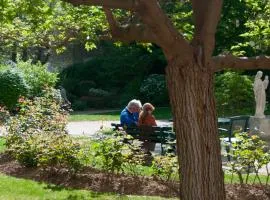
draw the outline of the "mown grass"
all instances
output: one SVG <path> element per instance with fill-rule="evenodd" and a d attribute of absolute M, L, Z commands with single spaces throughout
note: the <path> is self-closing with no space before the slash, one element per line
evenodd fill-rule
<path fill-rule="evenodd" d="M 0 153 L 4 151 L 6 147 L 5 146 L 5 139 L 1 137 L 0 138 Z"/>
<path fill-rule="evenodd" d="M 143 199 L 156 200 L 161 200 L 166 199 L 160 197 L 140 196 L 126 195 L 122 195 L 107 193 L 99 193 L 91 191 L 70 189 L 59 186 L 36 182 L 31 180 L 15 178 L 7 175 L 0 174 L 0 200 L 89 200 L 93 199 L 104 200 L 139 200 Z"/>
<path fill-rule="evenodd" d="M 110 193 L 99 193 L 87 190 L 82 190 L 65 188 L 60 186 L 50 184 L 42 183 L 30 180 L 18 178 L 13 177 L 2 174 L 0 174 L 0 199 L 3 200 L 64 200 L 87 200 L 91 199 L 104 200 L 141 200 L 145 199 L 150 200 L 158 200 L 169 199 L 167 198 L 147 196 L 123 195 L 116 194 Z M 225 183 L 230 183 L 230 175 L 226 173 L 225 178 Z M 238 183 L 236 178 L 238 177 L 234 176 L 233 183 Z M 266 176 L 260 176 L 261 180 L 266 180 Z M 255 177 L 252 175 L 251 180 Z M 176 199 L 174 198 L 168 198 L 171 199 Z"/>
<path fill-rule="evenodd" d="M 121 110 L 118 111 L 102 113 L 98 113 L 92 114 L 85 112 L 81 112 L 77 113 L 75 112 L 70 114 L 69 121 L 110 121 L 119 121 L 120 115 Z M 161 108 L 156 108 L 155 112 L 154 113 L 155 117 L 160 120 L 164 119 L 167 120 L 172 118 L 171 109 L 168 107 L 163 107 Z"/>
<path fill-rule="evenodd" d="M 255 174 L 250 174 L 248 178 L 247 184 L 261 184 L 265 185 L 265 184 L 269 185 L 270 184 L 270 180 L 266 180 L 268 179 L 266 175 L 259 175 L 259 180 L 258 177 L 257 178 Z M 224 182 L 227 184 L 231 184 L 232 182 L 232 184 L 237 183 L 235 184 L 240 184 L 240 182 L 239 178 L 235 173 L 233 176 L 230 174 L 225 174 L 224 178 Z M 246 179 L 247 175 L 245 174 L 241 175 L 243 176 L 244 184 L 246 183 Z"/>

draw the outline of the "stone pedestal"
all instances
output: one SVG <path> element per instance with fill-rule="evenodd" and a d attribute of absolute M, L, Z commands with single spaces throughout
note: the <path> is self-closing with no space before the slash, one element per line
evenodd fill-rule
<path fill-rule="evenodd" d="M 255 134 L 260 136 L 262 140 L 266 141 L 267 142 L 269 147 L 270 147 L 270 116 L 266 116 L 266 118 L 260 118 L 250 117 L 249 123 L 250 131 L 251 134 Z"/>

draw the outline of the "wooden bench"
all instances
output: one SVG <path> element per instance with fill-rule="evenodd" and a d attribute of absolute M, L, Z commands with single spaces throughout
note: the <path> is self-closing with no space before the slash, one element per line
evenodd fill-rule
<path fill-rule="evenodd" d="M 112 126 L 114 130 L 123 130 L 128 134 L 132 136 L 132 137 L 141 141 L 147 141 L 155 143 L 160 143 L 161 145 L 161 150 L 163 154 L 165 151 L 164 146 L 166 145 L 170 145 L 175 151 L 175 144 L 176 136 L 174 132 L 171 127 L 165 127 L 153 126 L 155 127 L 148 126 L 144 126 L 136 127 L 138 126 L 128 127 L 124 127 L 120 124 L 112 123 L 111 126 Z M 248 128 L 249 116 L 236 116 L 232 117 L 224 118 L 219 118 L 218 121 L 219 133 L 220 137 L 225 139 L 227 143 L 228 141 L 230 144 L 233 136 L 234 138 L 234 132 L 237 131 L 244 132 L 248 131 Z M 227 150 L 228 152 L 229 150 L 229 146 Z"/>
<path fill-rule="evenodd" d="M 218 124 L 220 137 L 221 136 L 226 137 L 228 137 L 228 141 L 231 142 L 231 138 L 234 137 L 234 133 L 237 132 L 247 132 L 249 129 L 249 120 L 250 116 L 232 116 L 234 117 L 223 118 L 219 118 Z"/>
<path fill-rule="evenodd" d="M 250 116 L 232 116 L 234 117 L 223 118 L 219 118 L 218 123 L 219 130 L 219 134 L 224 143 L 227 143 L 227 145 L 225 148 L 226 152 L 229 153 L 230 151 L 232 140 L 232 139 L 236 139 L 234 137 L 235 133 L 245 132 L 249 131 L 249 122 Z M 231 159 L 230 155 L 227 156 L 228 161 L 232 160 Z"/>
<path fill-rule="evenodd" d="M 175 152 L 175 142 L 176 138 L 175 134 L 172 129 L 172 127 L 168 127 L 150 126 L 140 126 L 124 127 L 120 124 L 111 123 L 111 127 L 112 126 L 114 130 L 124 130 L 127 134 L 131 135 L 134 139 L 137 139 L 141 141 L 146 141 L 154 143 L 160 143 L 161 145 L 161 153 L 163 154 L 166 152 L 164 146 L 167 145 L 171 146 L 173 152 L 174 150 Z"/>

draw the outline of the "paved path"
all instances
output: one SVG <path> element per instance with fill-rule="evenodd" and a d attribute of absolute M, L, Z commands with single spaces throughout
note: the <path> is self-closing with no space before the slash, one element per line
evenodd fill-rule
<path fill-rule="evenodd" d="M 121 110 L 122 109 L 110 109 L 104 110 L 104 109 L 102 110 L 95 110 L 81 111 L 73 111 L 72 114 L 99 114 L 104 113 L 119 112 L 120 114 Z"/>
<path fill-rule="evenodd" d="M 78 136 L 79 135 L 85 135 L 90 136 L 95 134 L 101 127 L 105 128 L 109 128 L 111 127 L 111 123 L 119 123 L 119 121 L 81 121 L 79 122 L 69 122 L 67 126 L 67 129 L 69 134 Z M 172 123 L 168 121 L 162 120 L 157 120 L 157 124 L 160 126 L 172 126 Z"/>

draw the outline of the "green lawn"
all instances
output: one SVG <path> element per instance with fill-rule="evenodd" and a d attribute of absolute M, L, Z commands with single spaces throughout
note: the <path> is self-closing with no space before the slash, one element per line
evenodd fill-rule
<path fill-rule="evenodd" d="M 50 185 L 29 180 L 16 178 L 0 174 L 0 200 L 87 200 L 91 199 L 108 200 L 139 200 L 143 199 L 152 200 L 161 200 L 166 198 L 143 196 L 134 196 L 128 195 L 122 196 L 116 194 L 104 193 L 98 193 L 90 191 L 69 189 L 64 188 L 54 185 Z"/>
<path fill-rule="evenodd" d="M 143 199 L 152 200 L 156 200 L 169 199 L 167 198 L 156 197 L 144 196 L 122 195 L 108 193 L 99 193 L 91 191 L 83 190 L 79 190 L 64 188 L 56 185 L 41 183 L 30 180 L 18 178 L 11 177 L 6 175 L 0 174 L 0 200 L 87 200 L 91 199 L 106 200 L 139 200 Z M 225 183 L 230 183 L 230 176 L 226 174 L 225 179 Z M 266 178 L 261 176 L 261 180 Z"/>
<path fill-rule="evenodd" d="M 5 139 L 1 137 L 0 138 L 0 153 L 4 151 L 5 149 Z"/>
<path fill-rule="evenodd" d="M 105 113 L 89 114 L 86 112 L 81 112 L 77 113 L 75 112 L 70 114 L 69 121 L 109 121 L 118 121 L 119 119 L 121 110 L 118 111 L 111 112 Z M 163 108 L 156 108 L 154 114 L 157 119 L 163 119 L 167 120 L 172 118 L 171 112 L 170 108 L 166 107 L 161 107 Z"/>

